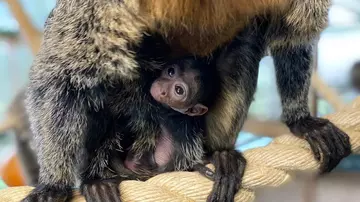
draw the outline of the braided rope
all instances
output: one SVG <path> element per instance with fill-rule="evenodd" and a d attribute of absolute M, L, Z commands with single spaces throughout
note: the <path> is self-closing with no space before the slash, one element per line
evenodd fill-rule
<path fill-rule="evenodd" d="M 245 157 L 248 162 L 243 181 L 243 187 L 236 196 L 236 201 L 247 202 L 252 202 L 255 197 L 254 190 L 258 188 L 267 186 L 274 187 L 280 186 L 292 178 L 290 171 L 316 171 L 320 165 L 314 159 L 309 146 L 305 141 L 289 134 L 275 138 L 269 145 L 244 152 Z M 122 200 L 126 202 L 134 202 L 183 201 L 193 202 L 198 201 L 205 201 L 212 188 L 213 182 L 195 172 L 174 172 L 170 173 L 166 173 L 153 177 L 145 182 L 135 181 L 125 181 L 120 184 L 121 190 Z M 328 118 L 350 136 L 352 147 L 354 153 L 360 153 L 360 96 L 356 101 L 342 110 L 326 117 Z M 0 191 L 0 202 L 13 202 L 21 200 L 33 188 L 29 187 L 12 187 Z M 77 193 L 72 202 L 85 202 L 84 198 Z"/>

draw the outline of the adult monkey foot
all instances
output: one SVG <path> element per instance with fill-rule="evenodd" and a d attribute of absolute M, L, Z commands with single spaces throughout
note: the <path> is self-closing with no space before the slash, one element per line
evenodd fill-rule
<path fill-rule="evenodd" d="M 87 202 L 121 202 L 120 196 L 119 185 L 121 181 L 119 178 L 113 178 L 115 179 L 95 180 L 86 182 L 80 186 L 81 192 L 84 196 Z"/>
<path fill-rule="evenodd" d="M 326 119 L 309 116 L 298 121 L 293 124 L 287 124 L 293 134 L 300 137 L 304 139 L 309 143 L 312 150 L 314 154 L 315 159 L 319 161 L 322 159 L 320 170 L 321 174 L 327 173 L 333 170 L 339 163 L 343 159 L 351 154 L 351 146 L 349 136 L 338 128 L 333 123 Z"/>
<path fill-rule="evenodd" d="M 27 197 L 20 201 L 23 202 L 65 202 L 69 201 L 72 197 L 72 191 L 71 187 L 67 186 L 60 186 L 44 185 L 40 184 L 42 185 L 37 186 Z"/>
<path fill-rule="evenodd" d="M 208 178 L 214 180 L 214 183 L 212 191 L 206 200 L 209 202 L 233 202 L 236 194 L 240 188 L 246 165 L 246 161 L 242 154 L 234 150 L 227 150 L 223 151 L 215 151 L 210 159 L 211 159 L 211 163 L 215 166 L 215 172 L 210 171 L 206 169 L 195 169 L 203 175 Z"/>

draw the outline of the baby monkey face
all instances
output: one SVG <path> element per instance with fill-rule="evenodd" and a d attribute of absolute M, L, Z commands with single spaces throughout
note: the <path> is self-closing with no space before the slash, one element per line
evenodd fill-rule
<path fill-rule="evenodd" d="M 199 96 L 197 96 L 199 93 L 201 82 L 200 75 L 200 71 L 194 67 L 193 67 L 195 63 L 190 61 L 186 62 L 186 60 L 180 63 L 171 65 L 164 69 L 159 77 L 153 83 L 151 87 L 150 92 L 152 96 L 156 101 L 165 105 L 169 107 L 178 112 L 192 116 L 199 116 L 205 114 L 208 110 L 208 108 L 200 103 L 199 102 Z"/>
<path fill-rule="evenodd" d="M 170 66 L 162 71 L 160 77 L 155 80 L 152 85 L 150 90 L 151 94 L 155 100 L 172 108 L 180 110 L 186 110 L 191 107 L 191 105 L 194 101 L 195 95 L 199 89 L 199 85 L 195 78 L 199 73 L 188 68 L 180 68 L 180 66 L 175 64 Z"/>

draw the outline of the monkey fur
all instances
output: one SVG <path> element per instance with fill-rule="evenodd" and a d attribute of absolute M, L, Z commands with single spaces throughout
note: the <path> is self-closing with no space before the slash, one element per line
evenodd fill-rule
<path fill-rule="evenodd" d="M 17 156 L 19 157 L 21 169 L 25 179 L 25 183 L 28 185 L 36 185 L 38 181 L 39 170 L 39 166 L 37 162 L 36 154 L 33 147 L 33 137 L 32 133 L 30 129 L 30 124 L 26 112 L 24 103 L 25 97 L 25 89 L 21 89 L 16 95 L 12 102 L 11 102 L 7 112 L 6 117 L 4 122 L 0 124 L 0 134 L 4 134 L 8 131 L 12 130 L 15 134 L 15 140 L 17 152 Z"/>
<path fill-rule="evenodd" d="M 348 136 L 327 120 L 310 116 L 307 97 L 310 82 L 313 42 L 327 25 L 327 18 L 330 0 L 229 0 L 208 0 L 202 1 L 180 0 L 126 0 L 122 1 L 100 0 L 59 0 L 46 22 L 43 44 L 31 68 L 27 100 L 27 107 L 36 141 L 36 145 L 40 167 L 40 183 L 23 201 L 46 201 L 52 199 L 67 199 L 71 197 L 71 189 L 77 178 L 81 185 L 81 189 L 87 201 L 119 201 L 118 183 L 128 176 L 117 175 L 108 168 L 110 151 L 121 150 L 125 140 L 135 135 L 131 151 L 139 156 L 154 149 L 156 142 L 156 134 L 160 134 L 161 130 L 151 114 L 155 112 L 150 105 L 146 105 L 143 77 L 169 59 L 191 54 L 206 57 L 216 65 L 221 80 L 220 91 L 214 105 L 206 115 L 206 136 L 203 142 L 206 154 L 215 165 L 214 186 L 208 201 L 232 201 L 241 184 L 246 162 L 242 155 L 234 150 L 235 140 L 244 122 L 256 88 L 258 65 L 268 47 L 275 62 L 277 81 L 283 109 L 283 120 L 294 134 L 308 141 L 317 160 L 322 159 L 322 172 L 330 171 L 345 157 L 352 153 Z M 181 168 L 193 165 L 200 161 L 204 152 L 197 147 L 181 148 L 188 160 Z M 117 131 L 126 122 L 130 132 Z"/>

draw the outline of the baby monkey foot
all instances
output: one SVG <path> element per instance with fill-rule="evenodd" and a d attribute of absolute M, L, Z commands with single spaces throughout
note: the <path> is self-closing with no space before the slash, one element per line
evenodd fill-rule
<path fill-rule="evenodd" d="M 308 117 L 303 119 L 292 124 L 288 124 L 291 131 L 295 135 L 305 139 L 309 143 L 314 155 L 315 159 L 321 162 L 320 172 L 323 174 L 332 171 L 339 163 L 343 159 L 351 154 L 351 146 L 349 136 L 338 128 L 333 123 L 326 119 L 313 117 Z"/>

